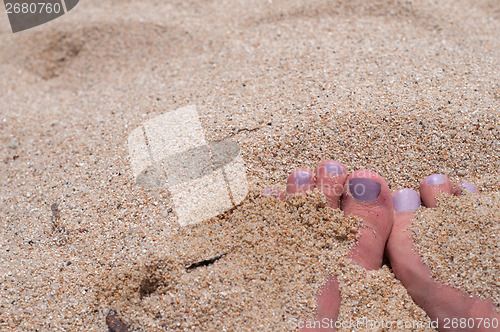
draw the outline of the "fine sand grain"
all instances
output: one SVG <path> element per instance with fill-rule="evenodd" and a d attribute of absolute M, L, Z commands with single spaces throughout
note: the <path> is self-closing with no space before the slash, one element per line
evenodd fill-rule
<path fill-rule="evenodd" d="M 298 195 L 283 202 L 270 197 L 261 198 L 252 194 L 250 199 L 227 217 L 192 227 L 183 228 L 168 241 L 172 248 L 163 256 L 150 258 L 146 266 L 126 264 L 116 268 L 100 286 L 98 299 L 103 307 L 119 308 L 122 316 L 128 318 L 127 323 L 134 328 L 149 330 L 159 329 L 242 330 L 262 329 L 271 330 L 292 330 L 300 324 L 314 324 L 315 297 L 328 274 L 337 277 L 341 285 L 343 306 L 338 320 L 346 326 L 345 331 L 353 330 L 347 324 L 357 324 L 363 317 L 368 323 L 359 323 L 360 328 L 381 322 L 411 322 L 425 331 L 430 322 L 423 311 L 414 304 L 404 288 L 387 267 L 369 272 L 353 265 L 345 257 L 355 238 L 358 222 L 352 217 L 344 218 L 342 212 L 325 207 L 325 198 L 316 191 L 308 196 Z"/>
<path fill-rule="evenodd" d="M 173 329 L 228 330 L 247 330 L 258 327 L 273 330 L 284 330 L 292 328 L 292 321 L 314 315 L 315 297 L 327 273 L 335 270 L 339 260 L 346 255 L 348 247 L 353 243 L 357 224 L 355 218 L 342 218 L 342 213 L 325 207 L 325 198 L 317 193 L 308 197 L 293 197 L 285 203 L 269 197 L 260 198 L 251 193 L 249 200 L 225 218 L 213 220 L 203 224 L 182 228 L 167 241 L 169 247 L 162 256 L 149 258 L 146 265 L 126 263 L 114 269 L 113 273 L 101 283 L 98 298 L 102 305 L 117 308 L 133 327 L 147 330 L 161 328 Z"/>
<path fill-rule="evenodd" d="M 313 319 L 316 293 L 329 272 L 340 277 L 343 302 L 339 319 L 429 320 L 394 277 L 388 266 L 369 273 L 342 259 L 352 242 L 357 221 L 325 208 L 322 196 L 316 193 L 282 202 L 258 196 L 262 189 L 275 186 L 283 188 L 290 171 L 298 167 L 313 167 L 323 159 L 337 159 L 351 170 L 370 168 L 385 177 L 391 189 L 417 188 L 423 177 L 440 172 L 455 182 L 475 182 L 483 197 L 468 196 L 446 202 L 434 211 L 421 210 L 415 230 L 419 246 L 437 278 L 469 292 L 498 299 L 498 250 L 494 250 L 498 232 L 498 192 L 500 188 L 500 5 L 498 1 L 365 0 L 257 1 L 147 1 L 85 0 L 63 17 L 31 30 L 12 35 L 5 16 L 0 22 L 0 273 L 0 329 L 28 331 L 107 331 L 106 315 L 113 308 L 122 321 L 137 330 L 178 329 L 199 326 L 199 330 L 215 329 L 290 330 L 294 319 Z M 167 190 L 144 191 L 134 183 L 127 148 L 127 136 L 144 121 L 187 105 L 197 105 L 208 141 L 229 137 L 240 145 L 252 194 L 238 207 L 200 225 L 180 228 Z M 463 237 L 464 243 L 451 242 L 451 236 Z"/>

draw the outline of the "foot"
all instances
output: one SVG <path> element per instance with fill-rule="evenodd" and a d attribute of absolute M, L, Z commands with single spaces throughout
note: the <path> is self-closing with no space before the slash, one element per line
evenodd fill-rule
<path fill-rule="evenodd" d="M 288 179 L 286 194 L 304 193 L 315 188 L 321 189 L 327 198 L 328 206 L 335 208 L 341 208 L 346 215 L 354 215 L 362 218 L 364 227 L 359 228 L 360 234 L 357 243 L 348 256 L 361 266 L 369 270 L 381 268 L 384 253 L 384 249 L 391 230 L 394 216 L 393 209 L 392 195 L 385 180 L 377 173 L 367 170 L 360 170 L 348 175 L 345 166 L 338 162 L 329 160 L 321 162 L 314 172 L 307 169 L 299 169 L 291 173 Z M 338 281 L 330 276 L 317 297 L 318 309 L 316 320 L 328 319 L 333 321 L 337 319 L 341 300 Z M 282 197 L 279 192 L 274 189 L 266 192 L 278 198 Z"/>
<path fill-rule="evenodd" d="M 422 261 L 421 257 L 417 255 L 413 249 L 413 245 L 410 228 L 415 211 L 420 207 L 422 201 L 425 207 L 436 207 L 436 197 L 441 194 L 461 194 L 463 190 L 479 193 L 475 185 L 467 183 L 454 188 L 450 180 L 442 174 L 436 174 L 428 177 L 420 184 L 420 194 L 410 189 L 404 189 L 394 193 L 393 197 L 395 210 L 394 224 L 387 244 L 386 251 L 396 277 L 401 281 L 417 304 L 422 307 L 433 321 L 438 320 L 439 326 L 438 330 L 444 330 L 444 320 L 478 318 L 500 319 L 491 301 L 483 300 L 477 297 L 471 297 L 449 286 L 446 286 L 432 278 L 430 270 Z M 445 331 L 465 331 L 463 328 L 454 329 L 450 328 Z"/>

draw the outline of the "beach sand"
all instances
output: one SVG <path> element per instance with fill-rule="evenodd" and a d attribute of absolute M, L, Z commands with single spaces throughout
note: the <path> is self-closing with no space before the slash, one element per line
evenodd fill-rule
<path fill-rule="evenodd" d="M 366 167 L 384 176 L 391 189 L 416 188 L 422 179 L 433 173 L 443 173 L 455 183 L 472 181 L 481 190 L 481 198 L 470 196 L 444 199 L 436 210 L 420 209 L 413 230 L 419 251 L 437 279 L 479 296 L 490 295 L 498 307 L 498 237 L 500 174 L 500 4 L 496 1 L 361 1 L 172 1 L 167 4 L 150 1 L 85 1 L 63 17 L 28 31 L 12 34 L 6 17 L 0 21 L 0 281 L 0 330 L 30 330 L 107 331 L 106 316 L 111 308 L 130 330 L 294 330 L 294 323 L 314 318 L 315 297 L 328 273 L 339 276 L 343 301 L 339 321 L 360 318 L 389 321 L 410 320 L 428 324 L 430 320 L 414 302 L 386 264 L 381 270 L 366 272 L 344 259 L 360 222 L 325 207 L 322 195 L 315 192 L 281 202 L 258 194 L 267 187 L 284 188 L 289 172 L 298 167 L 314 167 L 323 159 L 337 159 L 351 171 Z M 251 191 L 240 206 L 201 224 L 180 228 L 167 190 L 143 190 L 134 183 L 127 146 L 128 135 L 144 121 L 187 105 L 197 105 L 207 138 L 213 141 L 229 137 L 240 145 Z"/>

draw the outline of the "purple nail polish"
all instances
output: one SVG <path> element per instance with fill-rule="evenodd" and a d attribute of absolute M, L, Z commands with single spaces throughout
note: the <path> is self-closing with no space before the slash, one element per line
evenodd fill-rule
<path fill-rule="evenodd" d="M 268 188 L 270 189 L 266 189 L 263 193 L 265 195 L 271 195 L 275 197 L 276 198 L 280 197 L 279 196 L 279 192 L 278 189 L 274 188 Z"/>
<path fill-rule="evenodd" d="M 473 184 L 469 183 L 462 183 L 460 186 L 460 187 L 463 193 L 464 189 L 465 189 L 473 193 L 477 193 L 478 191 L 477 187 Z"/>
<path fill-rule="evenodd" d="M 328 173 L 332 175 L 338 175 L 343 174 L 345 170 L 344 169 L 341 165 L 335 162 L 328 162 L 325 164 L 325 168 Z"/>
<path fill-rule="evenodd" d="M 445 183 L 445 176 L 441 174 L 434 174 L 426 178 L 426 182 L 431 185 L 440 185 Z"/>
<path fill-rule="evenodd" d="M 411 189 L 404 189 L 393 195 L 393 199 L 394 207 L 396 211 L 415 211 L 419 208 L 421 204 L 421 200 L 419 194 L 415 191 Z"/>
<path fill-rule="evenodd" d="M 376 200 L 380 193 L 381 189 L 381 185 L 379 182 L 366 178 L 354 178 L 349 181 L 349 190 L 352 196 L 356 199 L 362 201 L 370 202 Z"/>
<path fill-rule="evenodd" d="M 298 185 L 304 185 L 309 183 L 313 175 L 308 172 L 304 171 L 296 171 L 294 177 L 294 182 Z"/>

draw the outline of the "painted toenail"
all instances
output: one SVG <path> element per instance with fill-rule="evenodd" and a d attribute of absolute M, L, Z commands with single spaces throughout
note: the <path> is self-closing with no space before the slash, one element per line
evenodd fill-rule
<path fill-rule="evenodd" d="M 294 182 L 298 185 L 304 185 L 309 183 L 313 175 L 308 172 L 304 171 L 296 171 L 295 174 L 294 178 Z"/>
<path fill-rule="evenodd" d="M 465 189 L 473 193 L 477 193 L 478 191 L 477 187 L 473 184 L 469 183 L 462 183 L 460 186 L 460 187 L 462 190 L 463 191 Z"/>
<path fill-rule="evenodd" d="M 349 181 L 349 190 L 352 196 L 357 200 L 370 202 L 376 200 L 380 193 L 381 189 L 381 185 L 379 182 L 366 178 L 354 178 Z"/>
<path fill-rule="evenodd" d="M 270 189 L 266 189 L 263 193 L 263 195 L 269 195 L 279 199 L 281 194 L 279 190 L 276 188 L 268 188 Z"/>
<path fill-rule="evenodd" d="M 421 201 L 420 197 L 417 192 L 411 189 L 403 189 L 393 195 L 393 199 L 394 207 L 396 211 L 415 211 L 421 206 Z"/>
<path fill-rule="evenodd" d="M 441 174 L 434 174 L 426 178 L 426 180 L 427 184 L 434 185 L 440 185 L 445 183 L 445 176 Z"/>
<path fill-rule="evenodd" d="M 328 173 L 332 175 L 339 175 L 344 173 L 344 167 L 342 167 L 339 163 L 333 162 L 329 162 L 325 164 L 325 168 Z"/>
<path fill-rule="evenodd" d="M 276 196 L 276 190 L 274 189 L 267 189 L 264 191 L 264 195 L 272 195 Z"/>

